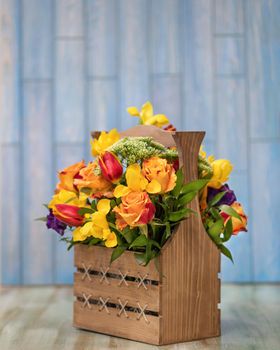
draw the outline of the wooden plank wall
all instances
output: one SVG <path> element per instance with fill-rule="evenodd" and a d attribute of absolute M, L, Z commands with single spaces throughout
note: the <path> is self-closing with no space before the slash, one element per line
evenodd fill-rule
<path fill-rule="evenodd" d="M 0 48 L 1 204 L 1 260 L 2 280 L 4 284 L 31 284 L 72 283 L 72 253 L 67 252 L 54 233 L 46 231 L 43 224 L 33 221 L 45 211 L 40 204 L 48 201 L 55 183 L 55 171 L 82 158 L 89 159 L 89 132 L 94 129 L 127 128 L 136 122 L 124 112 L 127 105 L 140 105 L 148 99 L 152 99 L 156 111 L 165 112 L 179 129 L 206 130 L 205 148 L 221 157 L 229 157 L 236 166 L 231 183 L 250 216 L 250 231 L 234 238 L 230 244 L 236 263 L 232 264 L 223 259 L 222 275 L 224 281 L 280 281 L 280 245 L 278 191 L 280 143 L 280 2 L 275 0 L 43 0 L 0 0 Z"/>

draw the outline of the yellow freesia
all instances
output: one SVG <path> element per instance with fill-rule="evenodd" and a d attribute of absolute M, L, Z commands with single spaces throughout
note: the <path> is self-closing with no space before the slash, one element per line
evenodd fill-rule
<path fill-rule="evenodd" d="M 57 213 L 56 206 L 58 204 L 67 204 L 80 207 L 85 207 L 87 206 L 86 202 L 87 198 L 87 195 L 81 192 L 78 196 L 75 192 L 64 190 L 62 190 L 57 193 L 53 195 L 52 199 L 49 203 L 48 206 L 53 212 L 55 214 Z"/>
<path fill-rule="evenodd" d="M 159 193 L 161 190 L 161 186 L 159 182 L 155 180 L 153 180 L 150 182 L 144 177 L 141 171 L 141 168 L 139 164 L 135 163 L 136 164 L 129 165 L 126 171 L 126 176 L 125 174 L 127 186 L 121 185 L 119 185 L 115 188 L 114 193 L 115 198 L 119 198 L 126 195 L 131 192 L 139 192 L 146 191 L 150 193 Z"/>
<path fill-rule="evenodd" d="M 207 157 L 206 151 L 204 151 L 204 149 L 203 145 L 201 145 L 199 153 L 200 156 L 206 160 L 211 164 L 215 159 L 213 155 L 211 155 Z"/>
<path fill-rule="evenodd" d="M 89 237 L 93 237 L 98 238 L 105 241 L 105 246 L 109 247 L 113 247 L 117 245 L 117 238 L 114 232 L 109 229 L 109 225 L 106 216 L 110 210 L 110 199 L 100 199 L 97 204 L 97 211 L 87 216 L 92 220 L 87 222 L 81 227 L 76 228 L 73 232 L 73 241 L 82 241 Z"/>
<path fill-rule="evenodd" d="M 93 156 L 95 157 L 101 154 L 109 147 L 115 143 L 120 139 L 120 135 L 117 130 L 118 129 L 112 129 L 111 131 L 107 133 L 103 130 L 100 135 L 97 139 L 90 140 L 91 146 L 91 151 Z"/>
<path fill-rule="evenodd" d="M 213 174 L 210 180 L 204 188 L 200 198 L 200 206 L 203 211 L 207 206 L 207 199 L 208 187 L 219 189 L 224 183 L 228 181 L 229 177 L 230 174 L 233 168 L 233 166 L 229 160 L 225 159 L 217 159 L 216 161 L 213 155 L 208 156 L 208 159 L 206 153 L 201 146 L 200 150 L 200 154 L 203 158 L 207 160 L 212 169 Z"/>
<path fill-rule="evenodd" d="M 208 184 L 209 187 L 217 188 L 217 189 L 221 187 L 224 183 L 228 181 L 229 177 L 230 174 L 233 168 L 233 166 L 229 160 L 225 159 L 219 159 L 217 160 L 213 160 L 212 162 L 210 161 L 211 166 L 213 171 L 213 174 L 211 179 Z"/>
<path fill-rule="evenodd" d="M 129 107 L 128 106 L 127 111 L 130 115 L 134 116 L 139 117 L 140 121 L 140 124 L 147 125 L 153 125 L 160 128 L 165 125 L 169 123 L 169 119 L 163 114 L 161 114 L 153 115 L 153 107 L 151 103 L 152 102 L 147 101 L 142 107 L 140 112 L 135 106 Z"/>

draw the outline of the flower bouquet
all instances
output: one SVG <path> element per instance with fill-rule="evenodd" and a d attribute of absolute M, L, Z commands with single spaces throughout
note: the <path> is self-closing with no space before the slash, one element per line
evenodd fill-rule
<path fill-rule="evenodd" d="M 76 299 L 74 306 L 74 323 L 77 327 L 155 344 L 163 344 L 220 335 L 220 314 L 218 308 L 220 287 L 217 275 L 220 268 L 220 251 L 232 260 L 231 254 L 225 244 L 232 236 L 246 229 L 247 219 L 233 192 L 226 183 L 233 166 L 228 160 L 215 160 L 212 156 L 208 157 L 199 147 L 204 136 L 203 132 L 177 132 L 164 114 L 154 115 L 151 103 L 147 101 L 140 111 L 134 106 L 127 109 L 132 116 L 139 117 L 140 125 L 121 133 L 114 129 L 109 132 L 93 133 L 94 138 L 91 142 L 92 154 L 96 159 L 87 164 L 82 161 L 58 172 L 59 181 L 52 199 L 47 206 L 49 213 L 45 219 L 48 228 L 54 229 L 68 245 L 68 250 L 75 245 L 75 265 L 77 269 L 74 282 L 74 292 Z M 70 232 L 70 236 L 65 235 L 66 230 Z"/>

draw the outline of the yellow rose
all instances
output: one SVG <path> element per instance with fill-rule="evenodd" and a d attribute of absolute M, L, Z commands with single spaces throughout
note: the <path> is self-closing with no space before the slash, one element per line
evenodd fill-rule
<path fill-rule="evenodd" d="M 165 193 L 171 191 L 175 187 L 177 178 L 173 166 L 166 161 L 168 160 L 157 157 L 153 157 L 144 161 L 142 167 L 142 172 L 146 179 L 150 182 L 154 180 L 160 184 L 160 192 Z"/>

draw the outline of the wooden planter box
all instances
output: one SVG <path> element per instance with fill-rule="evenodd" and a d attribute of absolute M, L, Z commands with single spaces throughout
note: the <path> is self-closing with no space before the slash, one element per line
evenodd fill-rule
<path fill-rule="evenodd" d="M 199 213 L 198 197 L 191 204 L 191 208 L 197 211 L 198 215 L 193 215 L 188 219 L 180 223 L 170 239 L 163 247 L 157 268 L 153 260 L 147 267 L 139 266 L 134 259 L 133 253 L 128 251 L 110 265 L 111 250 L 103 247 L 79 245 L 75 246 L 75 261 L 74 294 L 76 298 L 74 305 L 74 326 L 80 328 L 152 344 L 160 345 L 218 336 L 220 335 L 220 311 L 218 307 L 220 300 L 220 282 L 218 275 L 220 268 L 220 253 L 205 231 Z M 197 157 L 200 145 L 204 136 L 204 132 L 177 132 L 173 135 L 152 127 L 140 126 L 127 131 L 122 135 L 151 135 L 160 142 L 170 147 L 176 142 L 180 155 L 180 162 L 183 166 L 186 181 L 197 179 Z"/>

